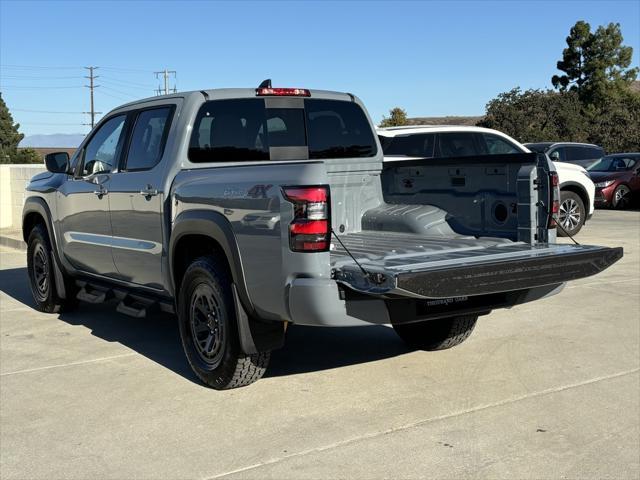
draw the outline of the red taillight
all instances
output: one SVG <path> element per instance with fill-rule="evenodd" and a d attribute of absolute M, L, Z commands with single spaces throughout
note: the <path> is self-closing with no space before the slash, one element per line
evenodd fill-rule
<path fill-rule="evenodd" d="M 549 205 L 551 206 L 549 218 L 548 223 L 548 228 L 552 229 L 557 227 L 557 222 L 560 204 L 559 197 L 560 199 L 559 186 L 559 178 L 557 172 L 553 171 L 549 173 L 550 181 Z"/>
<path fill-rule="evenodd" d="M 330 246 L 330 235 L 329 186 L 315 186 L 311 187 L 283 187 L 284 198 L 294 204 L 294 218 L 289 227 L 290 247 L 292 251 L 301 252 L 307 252 L 328 251 Z"/>
<path fill-rule="evenodd" d="M 256 96 L 296 96 L 309 97 L 312 95 L 308 89 L 292 88 L 276 88 L 265 87 L 256 89 Z"/>

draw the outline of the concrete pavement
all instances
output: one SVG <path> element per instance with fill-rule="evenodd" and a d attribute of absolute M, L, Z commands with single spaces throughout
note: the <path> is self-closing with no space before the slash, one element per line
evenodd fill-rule
<path fill-rule="evenodd" d="M 275 353 L 267 377 L 249 387 L 225 392 L 206 389 L 197 382 L 184 359 L 173 317 L 163 316 L 139 320 L 117 314 L 112 307 L 84 305 L 72 313 L 48 315 L 33 311 L 26 275 L 24 252 L 0 249 L 0 479 L 63 478 L 464 478 L 640 478 L 640 212 L 599 211 L 576 239 L 584 243 L 625 247 L 625 258 L 602 274 L 570 284 L 559 296 L 482 317 L 469 341 L 446 352 L 410 352 L 388 327 L 329 329 L 292 327 L 285 348 Z"/>

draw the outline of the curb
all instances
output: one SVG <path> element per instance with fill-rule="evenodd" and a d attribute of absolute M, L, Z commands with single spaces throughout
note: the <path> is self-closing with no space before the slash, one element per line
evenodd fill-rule
<path fill-rule="evenodd" d="M 26 251 L 27 247 L 26 243 L 20 239 L 0 235 L 0 246 L 3 246 L 11 248 L 22 251 Z"/>

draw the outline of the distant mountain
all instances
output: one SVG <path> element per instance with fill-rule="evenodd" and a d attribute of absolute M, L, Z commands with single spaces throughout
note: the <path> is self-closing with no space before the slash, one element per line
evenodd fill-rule
<path fill-rule="evenodd" d="M 407 119 L 408 125 L 454 125 L 458 126 L 462 125 L 467 126 L 474 126 L 484 117 L 480 116 L 445 116 L 443 117 L 415 117 Z"/>
<path fill-rule="evenodd" d="M 85 137 L 85 134 L 49 134 L 33 135 L 27 136 L 20 142 L 19 147 L 54 147 L 77 148 Z"/>

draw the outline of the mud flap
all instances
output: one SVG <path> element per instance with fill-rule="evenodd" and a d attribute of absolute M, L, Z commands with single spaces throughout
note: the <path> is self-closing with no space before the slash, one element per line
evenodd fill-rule
<path fill-rule="evenodd" d="M 280 348 L 284 345 L 285 331 L 285 326 L 284 322 L 271 322 L 256 320 L 249 317 L 241 303 L 238 296 L 235 284 L 232 284 L 232 289 L 236 313 L 240 346 L 243 352 L 248 355 L 270 351 Z"/>

